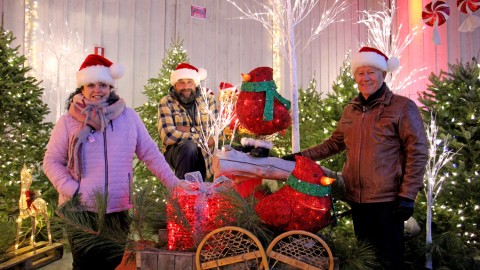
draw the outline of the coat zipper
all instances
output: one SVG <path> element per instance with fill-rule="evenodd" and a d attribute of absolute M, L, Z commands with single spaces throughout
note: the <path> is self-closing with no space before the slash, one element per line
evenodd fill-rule
<path fill-rule="evenodd" d="M 362 191 L 361 193 L 362 187 L 362 183 L 360 175 L 360 167 L 362 151 L 361 152 L 363 142 L 363 138 L 364 122 L 365 118 L 366 108 L 365 106 L 362 106 L 362 118 L 360 130 L 360 142 L 358 148 L 358 155 L 357 172 L 357 176 L 360 188 L 359 187 L 360 192 L 359 197 L 359 202 L 362 202 Z"/>
<path fill-rule="evenodd" d="M 106 134 L 107 130 L 106 128 L 103 132 L 104 145 L 104 149 L 105 171 L 105 190 L 104 195 L 105 211 L 107 211 L 108 207 L 108 180 L 109 176 L 108 169 L 108 162 L 107 143 L 107 138 Z"/>

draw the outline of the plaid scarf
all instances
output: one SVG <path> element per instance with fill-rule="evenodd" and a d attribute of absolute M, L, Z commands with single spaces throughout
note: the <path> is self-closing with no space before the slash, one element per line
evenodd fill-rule
<path fill-rule="evenodd" d="M 77 120 L 85 124 L 76 134 L 75 134 L 69 139 L 68 160 L 67 167 L 80 179 L 82 176 L 83 171 L 82 164 L 82 146 L 92 131 L 101 131 L 103 132 L 110 121 L 118 117 L 123 111 L 126 106 L 124 99 L 120 99 L 114 103 L 109 105 L 107 101 L 94 102 L 88 101 L 81 93 L 74 96 L 69 108 L 68 113 Z"/>

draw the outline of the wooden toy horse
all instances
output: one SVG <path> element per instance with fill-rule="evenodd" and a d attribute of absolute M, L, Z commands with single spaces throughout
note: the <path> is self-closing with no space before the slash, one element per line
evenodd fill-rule
<path fill-rule="evenodd" d="M 50 228 L 50 224 L 48 215 L 47 210 L 47 203 L 41 198 L 35 198 L 34 192 L 29 189 L 32 183 L 32 176 L 30 171 L 24 166 L 21 172 L 21 190 L 19 202 L 19 215 L 17 219 L 17 229 L 15 249 L 15 253 L 17 253 L 19 246 L 19 241 L 23 218 L 24 219 L 31 217 L 31 222 L 32 230 L 30 238 L 30 244 L 33 248 L 34 253 L 36 253 L 36 245 L 35 240 L 36 230 L 37 216 L 42 216 L 46 223 L 49 243 L 50 246 L 52 243 Z"/>

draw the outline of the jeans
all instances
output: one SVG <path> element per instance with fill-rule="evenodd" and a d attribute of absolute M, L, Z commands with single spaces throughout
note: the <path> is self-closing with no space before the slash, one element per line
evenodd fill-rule
<path fill-rule="evenodd" d="M 393 212 L 397 202 L 367 203 L 357 203 L 349 202 L 352 210 L 352 216 L 355 234 L 358 240 L 368 242 L 373 245 L 385 269 L 396 269 L 401 270 L 405 269 L 405 264 L 403 256 L 405 248 L 404 243 L 404 222 L 393 219 Z"/>
<path fill-rule="evenodd" d="M 189 172 L 198 171 L 202 174 L 203 180 L 205 180 L 206 174 L 205 160 L 202 154 L 201 149 L 195 142 L 191 140 L 187 140 L 174 145 L 168 146 L 164 154 L 165 158 L 167 162 L 172 168 L 175 172 L 175 175 L 180 179 L 185 179 L 184 175 Z"/>

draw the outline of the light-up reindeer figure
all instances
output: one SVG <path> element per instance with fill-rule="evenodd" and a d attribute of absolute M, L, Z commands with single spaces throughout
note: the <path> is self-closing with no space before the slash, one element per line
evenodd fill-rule
<path fill-rule="evenodd" d="M 23 219 L 31 217 L 31 229 L 30 244 L 33 248 L 34 253 L 36 253 L 36 245 L 35 240 L 36 230 L 37 216 L 42 216 L 46 223 L 49 243 L 51 246 L 52 242 L 50 228 L 50 224 L 47 211 L 47 203 L 41 198 L 35 198 L 34 192 L 29 189 L 32 183 L 32 175 L 30 171 L 24 165 L 21 171 L 21 190 L 19 202 L 19 215 L 17 219 L 17 229 L 15 249 L 15 254 L 18 251 L 20 235 L 22 224 Z"/>

